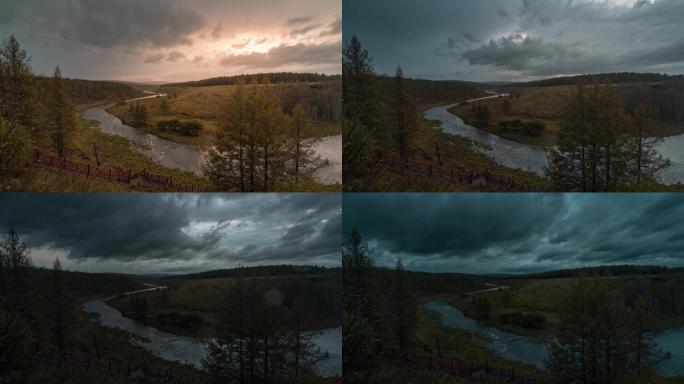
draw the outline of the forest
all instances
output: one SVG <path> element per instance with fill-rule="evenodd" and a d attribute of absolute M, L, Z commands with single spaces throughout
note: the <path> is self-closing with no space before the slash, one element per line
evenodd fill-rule
<path fill-rule="evenodd" d="M 35 268 L 31 259 L 30 250 L 19 234 L 12 230 L 0 240 L 0 356 L 2 383 L 90 383 L 166 382 L 153 377 L 146 367 L 153 366 L 202 383 L 236 382 L 253 383 L 340 383 L 340 377 L 319 377 L 315 364 L 330 357 L 313 341 L 319 330 L 340 326 L 341 308 L 341 278 L 339 271 L 313 267 L 307 272 L 301 269 L 294 275 L 288 275 L 294 268 L 287 266 L 244 268 L 230 272 L 231 278 L 212 279 L 175 277 L 162 279 L 158 277 L 64 271 L 58 257 L 52 269 Z M 200 367 L 169 361 L 149 351 L 129 331 L 102 325 L 98 317 L 84 310 L 90 302 L 101 297 L 105 305 L 120 309 L 123 315 L 170 333 L 195 337 L 207 344 L 207 354 Z M 127 364 L 130 372 L 139 372 L 127 377 L 58 361 L 61 354 Z M 57 350 L 57 360 L 39 355 L 38 350 Z M 282 274 L 270 276 L 269 271 Z"/>
<path fill-rule="evenodd" d="M 377 267 L 368 244 L 357 230 L 353 229 L 343 249 L 345 379 L 352 383 L 376 383 L 409 380 L 414 383 L 462 383 L 515 381 L 510 376 L 514 371 L 518 382 L 541 383 L 682 383 L 682 378 L 661 376 L 655 366 L 672 357 L 660 347 L 657 337 L 663 331 L 684 326 L 680 300 L 673 290 L 682 283 L 682 271 L 653 267 L 621 266 L 555 271 L 539 275 L 489 276 L 417 273 L 405 270 L 400 259 L 393 270 Z M 448 325 L 449 316 L 432 310 L 435 305 L 461 310 L 466 317 L 516 335 L 524 335 L 541 341 L 549 351 L 542 367 L 502 357 L 489 348 L 506 350 L 505 346 L 488 347 L 487 341 L 478 341 L 475 331 Z M 476 368 L 454 370 L 454 365 Z M 450 369 L 442 369 L 445 358 Z"/>

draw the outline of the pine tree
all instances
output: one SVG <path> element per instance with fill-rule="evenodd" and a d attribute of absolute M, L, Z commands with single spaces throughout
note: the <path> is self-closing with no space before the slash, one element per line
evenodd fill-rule
<path fill-rule="evenodd" d="M 37 129 L 36 111 L 37 111 L 35 90 L 33 84 L 33 76 L 31 70 L 30 59 L 26 53 L 20 46 L 15 36 L 11 35 L 4 43 L 0 50 L 0 104 L 0 117 L 8 121 L 11 126 L 23 129 L 30 133 L 35 133 Z"/>
<path fill-rule="evenodd" d="M 409 351 L 412 347 L 415 341 L 415 334 L 417 326 L 419 314 L 419 310 L 415 295 L 411 287 L 409 279 L 405 272 L 401 260 L 398 260 L 395 269 L 395 277 L 393 299 L 393 319 L 395 324 L 396 336 L 399 346 L 402 351 Z"/>
<path fill-rule="evenodd" d="M 54 146 L 59 157 L 63 159 L 66 155 L 67 143 L 77 124 L 74 110 L 70 100 L 66 92 L 60 69 L 56 67 L 51 81 L 45 107 L 45 121 Z"/>
<path fill-rule="evenodd" d="M 60 351 L 65 351 L 66 342 L 69 336 L 69 330 L 73 320 L 75 311 L 73 302 L 66 290 L 63 280 L 63 274 L 60 260 L 57 258 L 53 264 L 52 279 L 52 286 L 50 292 L 50 304 L 51 309 L 48 316 L 51 320 L 52 333 L 55 337 L 55 341 L 57 346 Z"/>
<path fill-rule="evenodd" d="M 418 130 L 419 118 L 414 102 L 405 80 L 401 67 L 397 67 L 395 75 L 392 85 L 392 98 L 390 110 L 388 114 L 390 121 L 388 125 L 392 132 L 399 153 L 402 157 L 406 157 L 410 146 Z"/>

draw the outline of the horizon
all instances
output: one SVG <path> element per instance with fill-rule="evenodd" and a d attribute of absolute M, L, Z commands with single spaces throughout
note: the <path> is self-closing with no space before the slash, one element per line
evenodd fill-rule
<path fill-rule="evenodd" d="M 274 4 L 264 0 L 243 4 L 210 0 L 160 0 L 93 2 L 70 0 L 58 3 L 46 3 L 40 0 L 9 0 L 0 4 L 0 41 L 14 34 L 29 56 L 35 73 L 50 76 L 55 66 L 59 65 L 65 77 L 99 81 L 160 82 L 166 83 L 192 81 L 221 76 L 279 71 L 341 74 L 341 1 L 291 0 Z"/>
<path fill-rule="evenodd" d="M 457 80 L 480 82 L 507 81 L 533 81 L 545 78 L 581 74 L 631 71 L 665 73 L 673 75 L 684 74 L 684 57 L 678 37 L 679 24 L 684 15 L 684 3 L 677 0 L 581 0 L 516 1 L 484 0 L 476 2 L 438 0 L 426 6 L 407 0 L 366 2 L 358 0 L 349 0 L 343 2 L 343 40 L 346 47 L 352 35 L 356 35 L 373 60 L 372 64 L 378 73 L 393 73 L 399 64 L 407 77 L 435 80 Z"/>

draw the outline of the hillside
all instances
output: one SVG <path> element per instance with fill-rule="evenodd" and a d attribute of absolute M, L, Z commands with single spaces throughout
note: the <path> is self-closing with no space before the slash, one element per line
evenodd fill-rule
<path fill-rule="evenodd" d="M 64 83 L 67 93 L 76 107 L 80 108 L 99 103 L 113 102 L 131 99 L 144 96 L 143 91 L 135 88 L 128 84 L 111 81 L 98 81 L 75 79 L 64 79 Z M 39 94 L 44 94 L 50 78 L 44 77 L 36 77 L 36 81 Z"/>
<path fill-rule="evenodd" d="M 529 86 L 550 86 L 567 85 L 590 84 L 616 84 L 639 83 L 655 83 L 675 81 L 684 81 L 684 75 L 676 75 L 672 76 L 667 74 L 649 73 L 620 72 L 620 73 L 585 74 L 573 76 L 566 76 L 522 83 L 507 84 L 506 87 Z"/>

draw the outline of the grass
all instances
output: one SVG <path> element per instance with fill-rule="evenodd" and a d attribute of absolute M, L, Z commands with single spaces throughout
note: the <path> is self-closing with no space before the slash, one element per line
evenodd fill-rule
<path fill-rule="evenodd" d="M 234 278 L 214 278 L 208 279 L 169 280 L 159 283 L 171 287 L 167 292 L 167 301 L 163 302 L 161 298 L 162 291 L 152 291 L 138 294 L 148 300 L 148 310 L 146 318 L 136 320 L 174 334 L 196 337 L 207 338 L 214 336 L 214 329 L 220 320 L 221 314 L 225 306 L 225 299 L 229 294 L 234 282 Z M 160 324 L 157 319 L 157 314 L 176 312 L 180 314 L 193 313 L 199 314 L 203 319 L 201 327 L 196 330 L 186 329 L 172 325 Z M 311 319 L 304 325 L 306 329 L 317 330 L 338 327 L 340 323 L 340 318 L 327 317 Z M 134 317 L 129 296 L 120 296 L 115 298 L 108 303 L 119 310 L 127 317 Z M 263 279 L 296 279 L 301 277 L 272 277 Z"/>
<path fill-rule="evenodd" d="M 497 174 L 514 177 L 516 181 L 536 186 L 542 191 L 551 189 L 550 181 L 534 173 L 518 169 L 512 169 L 498 163 L 478 150 L 479 143 L 464 137 L 443 132 L 436 121 L 425 121 L 424 125 L 415 142 L 414 149 L 410 155 L 411 159 L 438 164 L 438 158 L 435 143 L 438 143 L 440 156 L 444 165 L 452 167 L 461 167 L 478 171 L 488 170 Z M 398 192 L 428 192 L 432 191 L 453 192 L 487 191 L 487 188 L 468 186 L 429 180 L 425 178 L 407 176 L 390 171 L 373 169 L 363 180 L 363 190 L 371 192 L 389 191 Z M 345 184 L 345 190 L 353 190 L 354 186 L 350 184 L 348 188 Z"/>
<path fill-rule="evenodd" d="M 177 97 L 173 98 L 166 98 L 170 106 L 168 114 L 161 114 L 159 107 L 162 101 L 162 97 L 143 100 L 139 102 L 146 106 L 150 115 L 148 122 L 145 126 L 135 125 L 129 115 L 129 105 L 115 105 L 106 111 L 118 117 L 127 124 L 170 141 L 201 146 L 209 146 L 214 143 L 219 129 L 219 121 L 224 105 L 228 102 L 235 86 L 231 85 L 224 86 L 216 86 L 181 88 L 176 91 Z M 183 121 L 201 121 L 204 127 L 200 135 L 196 137 L 182 135 L 172 132 L 162 131 L 157 128 L 158 121 L 176 119 Z M 305 133 L 307 137 L 322 137 L 341 134 L 341 128 L 340 123 L 317 121 L 312 123 L 309 131 Z M 276 87 L 280 85 L 258 85 L 261 86 Z"/>
<path fill-rule="evenodd" d="M 156 163 L 138 151 L 144 148 L 123 137 L 102 133 L 97 127 L 96 123 L 91 121 L 81 121 L 71 138 L 67 153 L 67 159 L 95 164 L 95 157 L 93 147 L 93 142 L 97 145 L 101 163 L 116 169 L 130 169 L 134 171 L 147 170 L 152 173 L 164 176 L 171 176 L 175 181 L 206 188 L 208 184 L 206 180 L 188 172 L 167 168 Z M 40 169 L 30 171 L 30 181 L 20 190 L 38 192 L 112 192 L 135 191 L 157 191 L 158 189 L 146 186 L 133 186 L 120 184 L 97 179 L 87 179 L 81 176 L 66 174 L 55 170 Z M 36 148 L 49 153 L 54 153 L 53 148 L 43 143 L 37 143 Z"/>
<path fill-rule="evenodd" d="M 535 337 L 548 341 L 552 339 L 560 322 L 559 312 L 563 301 L 570 293 L 575 283 L 575 278 L 556 278 L 552 279 L 524 280 L 512 280 L 513 285 L 510 291 L 510 306 L 504 302 L 504 290 L 486 292 L 479 295 L 488 299 L 491 307 L 489 318 L 480 320 L 488 324 L 513 333 Z M 500 322 L 499 315 L 514 312 L 529 314 L 537 313 L 545 315 L 546 327 L 540 329 L 526 328 L 520 325 Z M 653 330 L 662 330 L 684 326 L 684 317 L 671 315 L 658 315 L 656 322 L 652 324 Z M 475 313 L 470 297 L 453 296 L 446 300 L 453 306 L 458 308 L 471 317 Z"/>
<path fill-rule="evenodd" d="M 503 103 L 504 98 L 498 98 L 480 101 L 478 103 L 489 107 L 491 117 L 487 125 L 477 121 L 470 104 L 450 108 L 449 112 L 460 117 L 468 124 L 483 130 L 517 142 L 549 148 L 556 143 L 561 127 L 565 107 L 568 103 L 577 86 L 571 85 L 562 86 L 536 87 L 517 88 L 518 98 L 508 97 L 511 107 L 508 113 L 504 112 Z M 499 122 L 517 119 L 524 121 L 542 121 L 547 125 L 544 133 L 539 137 L 534 137 L 512 132 L 503 132 L 498 129 Z M 656 137 L 666 137 L 684 133 L 684 128 L 672 124 L 658 123 L 652 125 L 649 135 Z"/>

